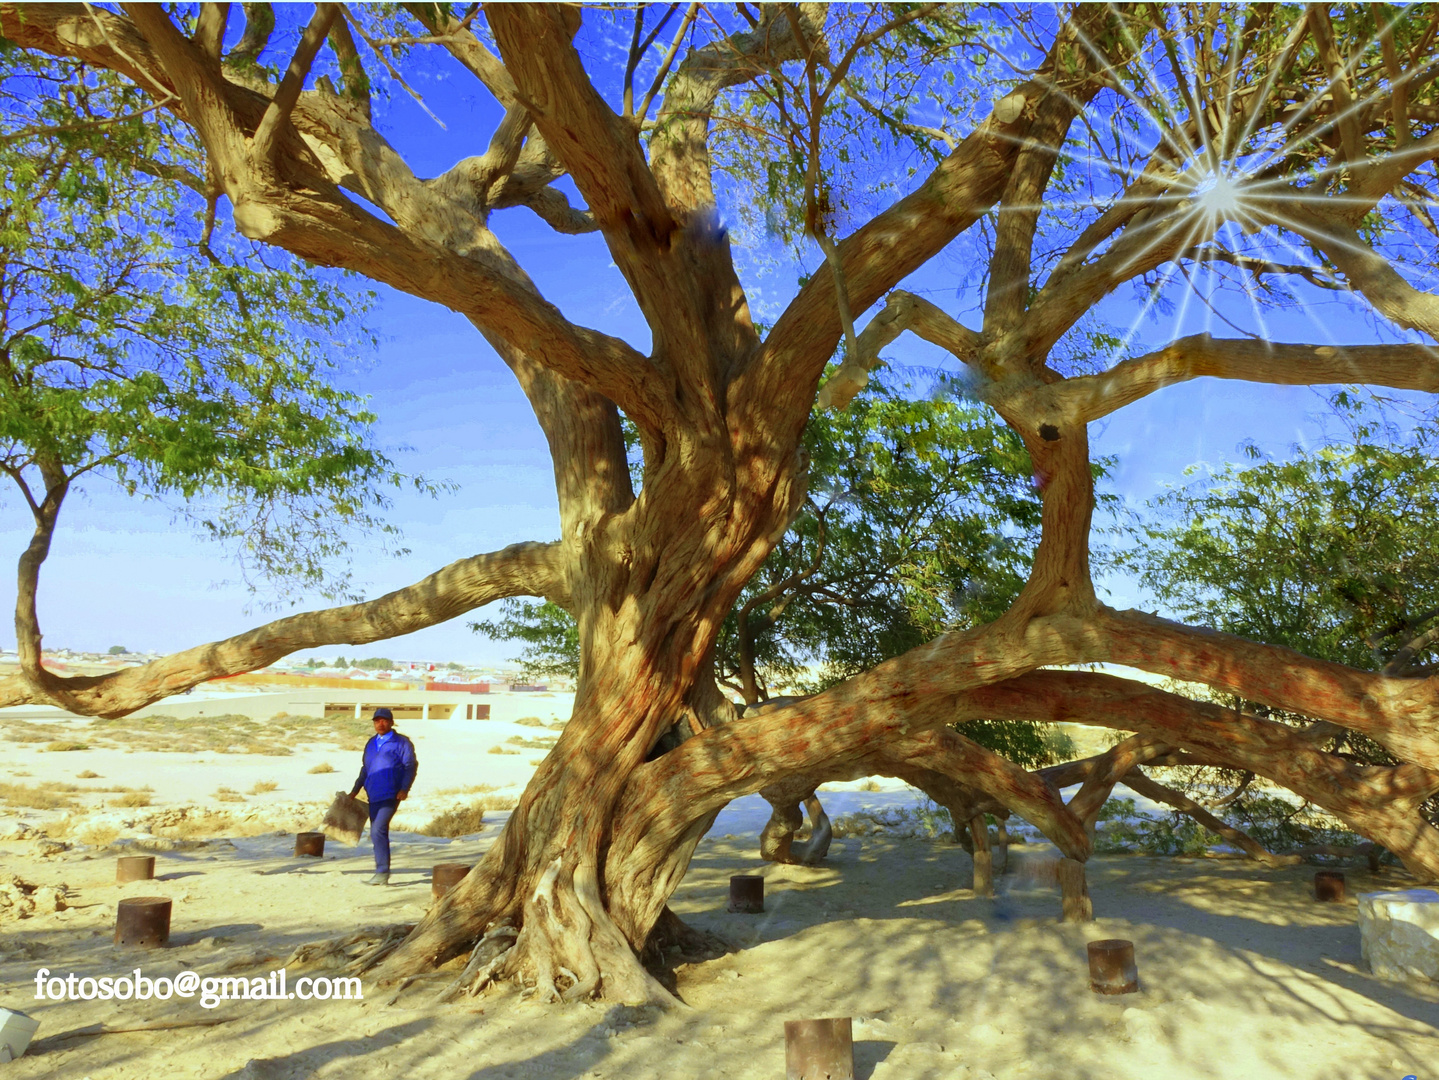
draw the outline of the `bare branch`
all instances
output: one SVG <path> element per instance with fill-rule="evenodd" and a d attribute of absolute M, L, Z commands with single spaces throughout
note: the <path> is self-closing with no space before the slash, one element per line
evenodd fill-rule
<path fill-rule="evenodd" d="M 1285 648 L 1261 644 L 1210 630 L 1187 627 L 1143 612 L 1102 609 L 1085 632 L 1090 644 L 1083 649 L 1084 661 L 1116 663 L 1203 684 L 1273 707 L 1342 724 L 1371 736 L 1401 760 L 1415 762 L 1429 769 L 1439 769 L 1439 680 L 1392 678 L 1309 657 Z"/>
<path fill-rule="evenodd" d="M 1439 789 L 1439 773 L 1414 762 L 1388 767 L 1361 766 L 1316 747 L 1302 732 L 1279 723 L 1172 694 L 1141 682 L 1101 674 L 1070 671 L 1037 671 L 1012 680 L 966 692 L 959 710 L 963 715 L 1049 722 L 1068 721 L 1151 734 L 1196 752 L 1210 764 L 1254 771 L 1336 815 L 1354 830 L 1390 848 L 1423 877 L 1439 875 L 1439 833 L 1418 814 L 1422 802 Z M 1206 634 L 1211 646 L 1206 658 L 1236 673 L 1265 677 L 1271 672 L 1228 649 L 1213 649 L 1223 635 Z M 1207 681 L 1180 664 L 1170 670 L 1180 678 Z M 1275 662 L 1286 651 L 1244 643 L 1256 650 L 1269 650 Z M 1372 695 L 1364 703 L 1369 709 L 1378 704 Z M 1352 673 L 1381 682 L 1369 673 Z"/>
<path fill-rule="evenodd" d="M 1367 384 L 1439 393 L 1439 351 L 1423 345 L 1312 346 L 1241 339 L 1216 339 L 1204 334 L 1183 338 L 1155 352 L 1119 363 L 1104 373 L 1073 378 L 1025 391 L 1029 408 L 1049 422 L 1083 423 L 1105 416 L 1165 386 L 1205 376 L 1281 385 Z"/>
<path fill-rule="evenodd" d="M 1333 216 L 1325 216 L 1300 203 L 1269 215 L 1301 235 L 1323 253 L 1345 277 L 1349 284 L 1369 301 L 1375 309 L 1401 327 L 1420 331 L 1439 342 L 1439 296 L 1417 289 L 1404 279 L 1388 260 L 1377 253 L 1359 234 L 1355 228 Z M 1439 142 L 1431 135 L 1425 142 Z"/>
<path fill-rule="evenodd" d="M 1095 758 L 1090 774 L 1083 782 L 1080 789 L 1068 802 L 1069 811 L 1082 821 L 1092 836 L 1097 814 L 1109 797 L 1114 786 L 1139 765 L 1169 754 L 1173 748 L 1161 738 L 1147 734 L 1137 734 L 1122 741 Z"/>
<path fill-rule="evenodd" d="M 643 122 L 651 105 L 662 86 L 673 64 L 686 33 L 697 17 L 700 6 L 699 2 L 693 2 L 689 6 L 658 70 L 637 111 L 632 114 L 637 122 Z M 679 5 L 677 3 L 672 5 L 641 48 L 641 52 L 646 51 L 649 46 Z"/>
<path fill-rule="evenodd" d="M 1353 96 L 1350 84 L 1348 67 L 1339 55 L 1327 6 L 1316 2 L 1307 6 L 1306 16 L 1321 56 L 1329 72 L 1329 88 L 1333 95 L 1342 148 L 1340 159 L 1356 162 L 1365 157 L 1353 105 Z"/>
<path fill-rule="evenodd" d="M 366 119 L 372 118 L 371 85 L 346 19 L 337 17 L 330 26 L 329 39 L 340 69 L 344 94 L 346 98 L 357 103 Z"/>
<path fill-rule="evenodd" d="M 1223 821 L 1201 805 L 1180 792 L 1157 783 L 1137 767 L 1126 774 L 1124 784 L 1142 797 L 1170 805 L 1184 813 L 1206 829 L 1242 850 L 1252 858 L 1266 865 L 1273 866 L 1291 865 L 1302 860 L 1300 855 L 1274 855 L 1247 834 Z"/>
<path fill-rule="evenodd" d="M 959 323 L 933 304 L 911 293 L 896 290 L 888 297 L 885 308 L 870 321 L 841 365 L 820 389 L 816 402 L 818 407 L 844 409 L 867 382 L 869 373 L 880 364 L 879 352 L 906 330 L 946 350 L 968 365 L 976 363 L 980 355 L 980 335 Z"/>
<path fill-rule="evenodd" d="M 229 17 L 230 3 L 208 3 L 202 3 L 193 39 L 197 47 L 206 55 L 218 63 L 220 59 L 224 36 Z"/>
<path fill-rule="evenodd" d="M 340 5 L 335 3 L 318 3 L 283 77 L 254 134 L 253 143 L 255 157 L 261 161 L 273 161 L 277 145 L 277 134 L 281 126 L 287 122 L 303 88 L 305 80 L 334 20 L 340 12 Z"/>

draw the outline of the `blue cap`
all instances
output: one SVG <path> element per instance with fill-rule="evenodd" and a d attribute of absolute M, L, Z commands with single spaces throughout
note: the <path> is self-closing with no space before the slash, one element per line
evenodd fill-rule
<path fill-rule="evenodd" d="M 373 719 L 388 719 L 393 720 L 393 715 L 391 711 L 388 707 L 380 707 L 374 710 Z"/>

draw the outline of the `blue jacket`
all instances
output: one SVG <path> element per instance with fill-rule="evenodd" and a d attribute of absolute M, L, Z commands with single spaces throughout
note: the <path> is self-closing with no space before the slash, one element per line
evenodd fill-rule
<path fill-rule="evenodd" d="M 354 789 L 364 786 L 370 803 L 396 798 L 400 791 L 408 792 L 417 776 L 418 765 L 414 745 L 405 735 L 392 731 L 382 746 L 379 741 L 382 736 L 374 735 L 364 747 L 362 767 Z"/>

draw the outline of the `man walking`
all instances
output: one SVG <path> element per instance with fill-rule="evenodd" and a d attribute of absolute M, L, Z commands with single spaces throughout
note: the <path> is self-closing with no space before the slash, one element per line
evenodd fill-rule
<path fill-rule="evenodd" d="M 367 743 L 363 752 L 362 768 L 350 796 L 355 797 L 363 786 L 367 794 L 370 825 L 376 872 L 366 883 L 370 885 L 388 885 L 390 867 L 389 826 L 400 802 L 405 800 L 416 777 L 418 765 L 414 745 L 409 738 L 393 730 L 393 715 L 389 708 L 379 707 L 373 713 L 375 734 Z"/>

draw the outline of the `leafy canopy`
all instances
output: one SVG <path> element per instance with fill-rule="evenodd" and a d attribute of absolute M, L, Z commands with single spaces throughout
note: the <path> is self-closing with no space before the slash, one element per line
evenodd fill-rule
<path fill-rule="evenodd" d="M 318 588 L 328 596 L 346 591 L 346 530 L 394 531 L 378 514 L 388 504 L 384 491 L 405 480 L 373 440 L 365 399 L 332 385 L 346 358 L 373 342 L 359 321 L 373 297 L 272 249 L 261 250 L 207 217 L 201 165 L 139 91 L 106 73 L 5 48 L 0 56 L 0 463 L 36 512 L 50 499 L 55 508 L 73 483 L 104 477 L 134 496 L 177 498 L 179 510 L 211 537 L 234 546 L 247 580 L 268 579 L 286 589 Z"/>
<path fill-rule="evenodd" d="M 1224 631 L 1362 669 L 1412 675 L 1431 674 L 1439 663 L 1439 462 L 1434 455 L 1439 428 L 1424 423 L 1403 436 L 1351 412 L 1350 439 L 1314 449 L 1297 448 L 1289 461 L 1260 460 L 1248 467 L 1228 466 L 1154 500 L 1153 519 L 1142 527 L 1131 561 L 1147 588 L 1181 616 Z"/>

